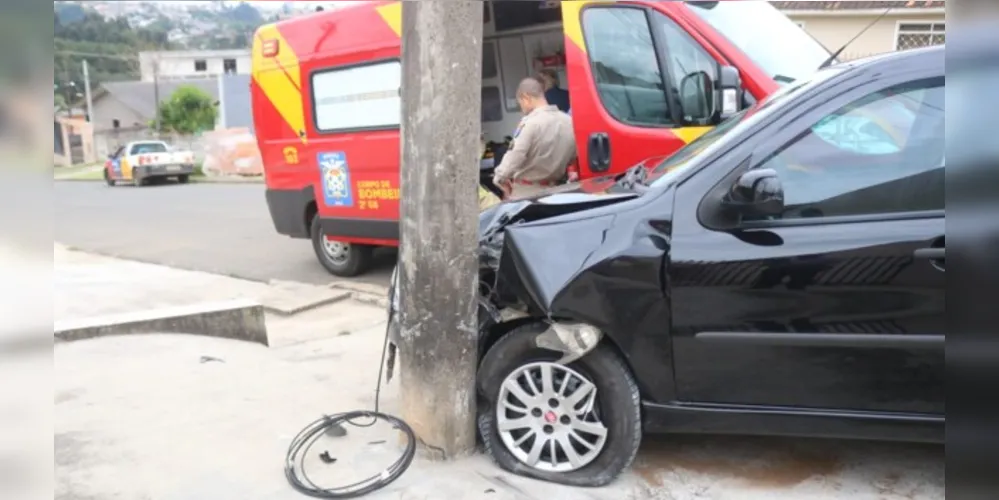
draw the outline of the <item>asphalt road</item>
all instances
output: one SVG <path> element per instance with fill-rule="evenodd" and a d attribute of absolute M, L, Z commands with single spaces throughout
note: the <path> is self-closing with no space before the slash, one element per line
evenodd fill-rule
<path fill-rule="evenodd" d="M 327 273 L 317 261 L 309 241 L 289 238 L 275 233 L 264 199 L 264 186 L 260 184 L 165 184 L 138 188 L 124 185 L 110 188 L 99 182 L 59 181 L 54 183 L 55 199 L 55 241 L 84 251 L 259 281 L 282 280 L 316 284 L 329 284 L 340 279 Z M 376 265 L 365 275 L 352 280 L 386 286 L 397 254 L 394 250 L 386 249 L 376 253 Z"/>

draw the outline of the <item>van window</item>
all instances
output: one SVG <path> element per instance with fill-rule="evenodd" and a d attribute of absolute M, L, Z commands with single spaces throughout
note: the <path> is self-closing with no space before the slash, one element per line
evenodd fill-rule
<path fill-rule="evenodd" d="M 314 72 L 311 77 L 311 86 L 314 122 L 317 131 L 321 133 L 340 132 L 350 130 L 362 130 L 396 128 L 400 126 L 401 108 L 401 64 L 398 59 L 359 66 L 325 69 Z"/>
<path fill-rule="evenodd" d="M 500 64 L 500 69 L 503 85 L 506 112 L 520 112 L 516 97 L 516 92 L 521 80 L 530 74 L 523 38 L 517 35 L 516 37 L 505 37 L 498 40 L 498 48 Z"/>
<path fill-rule="evenodd" d="M 653 24 L 661 30 L 668 54 L 669 71 L 673 84 L 677 87 L 672 90 L 679 95 L 679 86 L 685 77 L 700 72 L 706 73 L 714 83 L 718 80 L 718 65 L 714 58 L 696 41 L 673 21 L 663 14 L 657 12 L 653 14 Z"/>
<path fill-rule="evenodd" d="M 650 28 L 644 10 L 623 7 L 587 8 L 583 14 L 583 28 L 585 40 L 598 92 L 605 108 L 614 118 L 623 123 L 641 126 L 664 126 L 672 123 L 667 102 L 664 82 Z"/>
<path fill-rule="evenodd" d="M 501 94 L 499 88 L 495 86 L 482 87 L 481 96 L 481 122 L 498 122 L 503 120 L 503 106 Z"/>
<path fill-rule="evenodd" d="M 495 47 L 493 42 L 484 42 L 482 48 L 483 48 L 482 61 L 482 79 L 489 79 L 497 77 L 497 65 L 495 55 Z"/>

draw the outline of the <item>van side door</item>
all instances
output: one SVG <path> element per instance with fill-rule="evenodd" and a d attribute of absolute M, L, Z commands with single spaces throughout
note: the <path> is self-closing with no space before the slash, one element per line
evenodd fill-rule
<path fill-rule="evenodd" d="M 683 76 L 695 71 L 703 71 L 717 80 L 716 58 L 669 16 L 668 11 L 644 5 L 591 2 L 562 2 L 563 18 L 566 41 L 566 56 L 571 108 L 579 153 L 581 177 L 620 172 L 651 156 L 671 154 L 710 128 L 686 126 L 679 102 L 678 83 Z"/>

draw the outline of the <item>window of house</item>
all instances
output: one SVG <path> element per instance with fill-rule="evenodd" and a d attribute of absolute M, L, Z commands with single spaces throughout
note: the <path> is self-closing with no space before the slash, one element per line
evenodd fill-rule
<path fill-rule="evenodd" d="M 644 10 L 624 7 L 589 8 L 583 12 L 583 32 L 599 95 L 604 106 L 613 117 L 623 123 L 642 126 L 664 126 L 672 123 L 669 112 L 666 90 L 650 28 Z"/>
<path fill-rule="evenodd" d="M 194 63 L 195 71 L 198 72 L 202 72 L 207 71 L 207 64 L 206 60 L 195 60 Z"/>
<path fill-rule="evenodd" d="M 937 45 L 941 45 L 945 43 L 945 22 L 899 22 L 896 35 L 895 46 L 895 50 L 904 50 Z"/>
<path fill-rule="evenodd" d="M 323 133 L 348 130 L 395 128 L 400 125 L 401 113 L 401 64 L 397 59 L 361 66 L 342 68 L 331 68 L 313 73 L 311 79 L 313 113 L 316 129 Z"/>
<path fill-rule="evenodd" d="M 862 98 L 821 119 L 758 167 L 776 169 L 784 188 L 786 210 L 783 219 L 861 215 L 944 210 L 944 88 L 943 77 L 884 89 Z"/>
<path fill-rule="evenodd" d="M 237 73 L 237 63 L 236 59 L 223 59 L 223 70 L 225 74 L 233 73 Z"/>

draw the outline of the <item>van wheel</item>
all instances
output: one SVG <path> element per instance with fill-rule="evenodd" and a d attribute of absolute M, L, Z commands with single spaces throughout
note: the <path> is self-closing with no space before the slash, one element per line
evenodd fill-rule
<path fill-rule="evenodd" d="M 149 184 L 149 179 L 146 178 L 134 177 L 133 184 L 138 187 L 145 186 Z"/>
<path fill-rule="evenodd" d="M 319 216 L 317 215 L 312 220 L 310 232 L 314 250 L 320 263 L 331 274 L 341 277 L 355 277 L 365 272 L 370 264 L 373 248 L 368 246 L 328 240 L 322 230 Z"/>
<path fill-rule="evenodd" d="M 629 369 L 611 346 L 603 344 L 573 363 L 564 366 L 556 363 L 562 354 L 537 347 L 535 337 L 546 329 L 544 324 L 530 324 L 518 328 L 501 338 L 484 356 L 477 375 L 478 406 L 477 427 L 487 452 L 502 469 L 519 475 L 570 486 L 595 487 L 605 486 L 614 480 L 633 462 L 641 442 L 642 432 L 639 389 Z"/>
<path fill-rule="evenodd" d="M 183 184 L 187 184 L 189 181 L 189 175 L 181 175 L 177 177 L 177 179 L 178 183 Z"/>
<path fill-rule="evenodd" d="M 115 180 L 111 177 L 108 171 L 109 170 L 105 168 L 103 171 L 103 176 L 107 186 L 114 187 L 116 184 Z"/>

